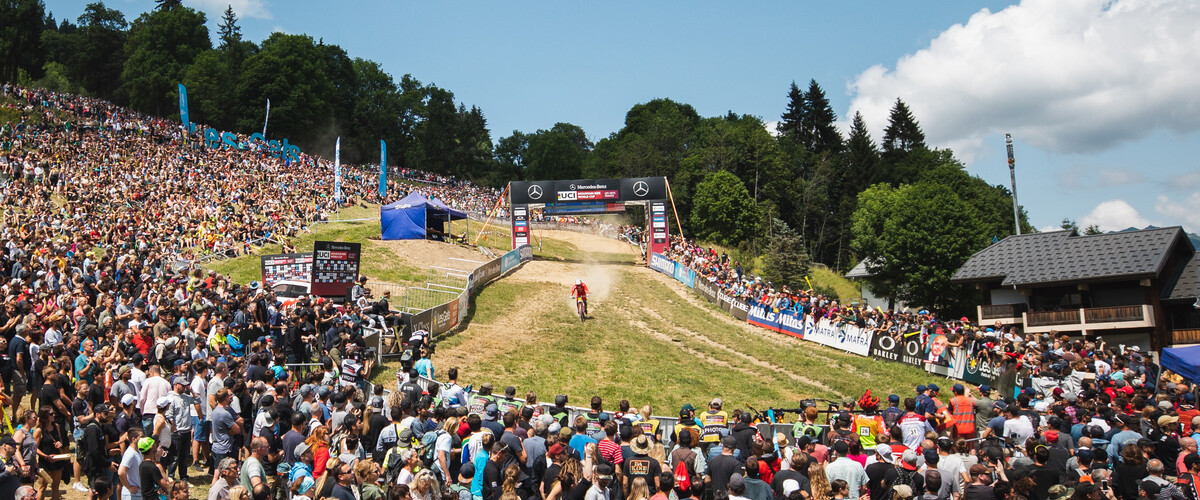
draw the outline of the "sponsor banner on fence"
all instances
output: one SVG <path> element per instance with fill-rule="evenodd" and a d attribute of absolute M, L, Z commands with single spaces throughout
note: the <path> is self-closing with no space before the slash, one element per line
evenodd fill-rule
<path fill-rule="evenodd" d="M 468 291 L 464 291 L 454 303 L 456 303 L 457 315 L 456 324 L 459 324 L 464 320 L 469 308 L 469 299 L 470 295 Z"/>
<path fill-rule="evenodd" d="M 500 258 L 501 262 L 501 273 L 506 273 L 521 263 L 521 259 L 519 250 L 513 250 L 506 253 Z"/>
<path fill-rule="evenodd" d="M 806 330 L 804 338 L 827 346 L 865 356 L 869 355 L 871 344 L 871 335 L 870 331 L 848 323 L 839 326 L 824 318 L 817 322 L 813 322 L 810 315 L 806 320 Z"/>
<path fill-rule="evenodd" d="M 419 313 L 413 314 L 407 314 L 402 315 L 407 331 L 403 333 L 406 337 L 415 331 L 420 330 L 432 331 L 433 326 L 432 317 L 432 310 L 426 310 Z"/>
<path fill-rule="evenodd" d="M 718 304 L 718 290 L 717 285 L 704 278 L 698 278 L 695 282 L 695 290 L 704 298 L 711 303 Z"/>
<path fill-rule="evenodd" d="M 731 312 L 731 298 L 722 292 L 718 291 L 717 299 L 717 303 L 719 308 L 726 312 Z"/>
<path fill-rule="evenodd" d="M 787 334 L 799 338 L 804 338 L 807 333 L 807 326 L 804 320 L 804 315 L 802 312 L 793 310 L 784 310 L 779 313 L 777 317 L 781 333 Z"/>
<path fill-rule="evenodd" d="M 903 335 L 900 344 L 900 362 L 906 364 L 917 366 L 923 366 L 921 336 L 920 332 L 911 332 Z"/>
<path fill-rule="evenodd" d="M 775 312 L 770 307 L 759 304 L 755 302 L 751 302 L 747 318 L 748 323 L 773 331 L 781 332 Z"/>
<path fill-rule="evenodd" d="M 934 374 L 951 378 L 959 379 L 963 378 L 966 359 L 965 352 L 960 349 L 948 349 L 946 354 L 940 357 L 941 361 L 934 362 L 931 357 L 926 357 L 926 371 Z"/>
<path fill-rule="evenodd" d="M 884 334 L 876 334 L 872 340 L 869 356 L 879 359 L 896 362 L 900 361 L 902 350 L 902 343 L 892 336 Z"/>
<path fill-rule="evenodd" d="M 668 275 L 675 276 L 676 263 L 675 262 L 660 254 L 656 253 L 652 253 L 651 255 L 649 267 L 652 269 Z"/>
<path fill-rule="evenodd" d="M 471 276 L 473 277 L 472 286 L 467 288 L 473 293 L 477 287 L 484 285 L 497 277 L 501 274 L 501 259 L 497 258 L 486 263 L 474 271 Z"/>
<path fill-rule="evenodd" d="M 674 275 L 675 279 L 689 287 L 694 287 L 694 283 L 696 278 L 696 273 L 691 269 L 683 265 L 675 264 Z"/>
<path fill-rule="evenodd" d="M 737 299 L 730 299 L 730 312 L 736 319 L 747 322 L 750 308 L 748 304 Z"/>
<path fill-rule="evenodd" d="M 995 364 L 989 361 L 983 360 L 970 356 L 966 361 L 962 378 L 966 382 L 977 385 L 984 384 L 993 384 L 999 374 L 999 367 Z"/>
<path fill-rule="evenodd" d="M 533 256 L 533 251 L 532 246 L 528 245 L 523 245 L 517 249 L 519 253 L 520 261 L 525 262 L 531 260 Z"/>
<path fill-rule="evenodd" d="M 428 312 L 432 312 L 432 328 L 429 330 L 432 334 L 437 335 L 448 331 L 454 328 L 458 323 L 458 299 L 452 301 L 438 306 Z"/>

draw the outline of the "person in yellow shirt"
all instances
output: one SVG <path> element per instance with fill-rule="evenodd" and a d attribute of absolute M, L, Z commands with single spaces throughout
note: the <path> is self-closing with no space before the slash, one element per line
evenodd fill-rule
<path fill-rule="evenodd" d="M 710 403 L 708 410 L 700 415 L 699 422 L 702 429 L 701 436 L 701 445 L 706 454 L 708 453 L 708 448 L 719 443 L 721 438 L 729 433 L 729 423 L 728 414 L 721 409 L 723 402 L 720 398 L 714 398 Z"/>
<path fill-rule="evenodd" d="M 879 398 L 871 396 L 869 388 L 857 403 L 863 412 L 854 416 L 853 431 L 857 434 L 864 449 L 870 449 L 875 447 L 877 442 L 876 437 L 886 432 L 883 416 L 878 411 Z"/>

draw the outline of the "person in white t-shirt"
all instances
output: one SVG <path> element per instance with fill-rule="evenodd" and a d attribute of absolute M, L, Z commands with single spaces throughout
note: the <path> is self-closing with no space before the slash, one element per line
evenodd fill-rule
<path fill-rule="evenodd" d="M 1017 405 L 1009 405 L 1005 410 L 1005 421 L 1003 429 L 1003 437 L 1011 439 L 1011 444 L 1019 449 L 1024 449 L 1025 442 L 1034 435 L 1034 428 L 1028 418 L 1018 413 L 1019 409 Z"/>

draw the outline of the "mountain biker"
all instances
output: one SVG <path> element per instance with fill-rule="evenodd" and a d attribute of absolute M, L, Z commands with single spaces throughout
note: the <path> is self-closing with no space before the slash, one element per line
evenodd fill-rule
<path fill-rule="evenodd" d="M 583 300 L 584 314 L 587 315 L 587 302 L 588 288 L 582 281 L 577 279 L 571 291 L 572 296 Z"/>

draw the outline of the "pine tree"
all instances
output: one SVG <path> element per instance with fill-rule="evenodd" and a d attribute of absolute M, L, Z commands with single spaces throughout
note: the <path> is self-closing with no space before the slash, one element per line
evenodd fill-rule
<path fill-rule="evenodd" d="M 805 101 L 804 94 L 793 81 L 788 92 L 788 103 L 777 129 L 781 137 L 791 139 L 797 139 L 800 135 L 805 117 Z"/>
<path fill-rule="evenodd" d="M 883 148 L 885 153 L 910 153 L 916 150 L 926 148 L 924 135 L 907 105 L 897 97 L 896 103 L 890 113 L 889 124 L 885 129 Z"/>
<path fill-rule="evenodd" d="M 847 143 L 846 141 L 848 166 L 852 173 L 853 182 L 862 188 L 869 186 L 878 180 L 879 172 L 879 150 L 871 138 L 860 111 L 855 113 Z"/>
<path fill-rule="evenodd" d="M 157 4 L 156 10 L 171 10 L 178 7 L 182 6 L 182 0 L 155 0 Z"/>
<path fill-rule="evenodd" d="M 800 134 L 800 141 L 809 152 L 821 153 L 836 153 L 842 149 L 842 138 L 835 125 L 836 116 L 823 90 L 815 80 L 810 80 L 810 86 L 803 99 L 805 111 Z"/>
<path fill-rule="evenodd" d="M 238 19 L 232 8 L 232 5 L 228 5 L 222 17 L 221 23 L 219 25 L 220 41 L 220 50 L 225 51 L 239 43 L 242 40 L 240 27 L 237 24 Z"/>

